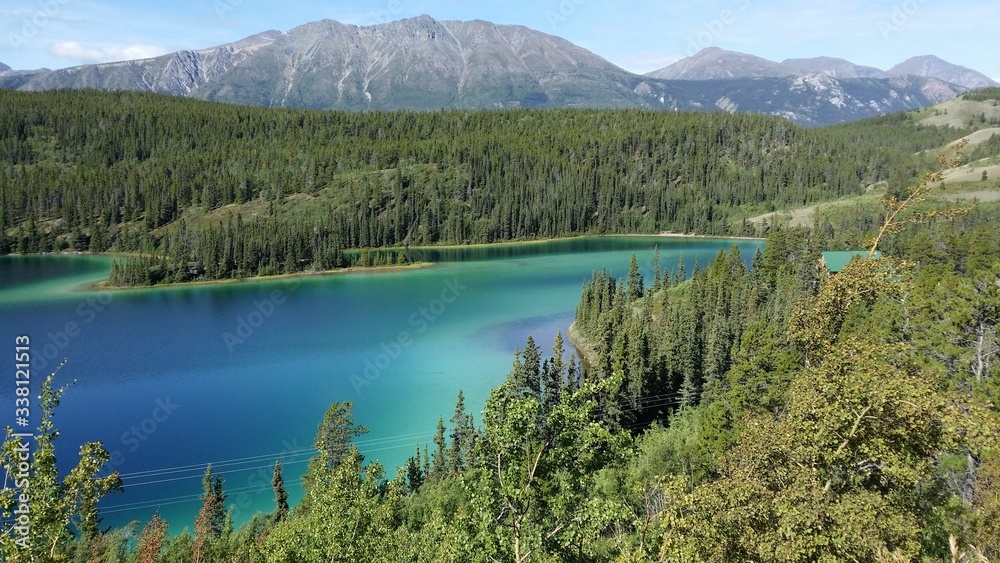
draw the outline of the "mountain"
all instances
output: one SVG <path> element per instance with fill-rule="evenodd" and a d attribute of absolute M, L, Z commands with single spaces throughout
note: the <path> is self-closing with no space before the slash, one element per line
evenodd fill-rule
<path fill-rule="evenodd" d="M 681 110 L 721 110 L 729 112 L 749 112 L 783 117 L 800 124 L 810 126 L 821 126 L 857 120 L 888 113 L 928 107 L 959 95 L 965 90 L 932 78 L 919 77 L 836 79 L 826 74 L 809 74 L 800 76 L 678 81 L 669 83 L 683 93 L 679 98 L 695 100 L 688 105 L 678 105 Z"/>
<path fill-rule="evenodd" d="M 694 55 L 662 69 L 648 73 L 648 77 L 665 80 L 708 80 L 742 78 L 780 77 L 800 74 L 799 72 L 775 62 L 752 55 L 711 47 L 703 49 Z"/>
<path fill-rule="evenodd" d="M 754 56 L 715 48 L 704 49 L 692 57 L 645 76 L 635 75 L 564 39 L 521 26 L 499 25 L 484 21 L 440 21 L 424 16 L 361 28 L 326 19 L 283 31 L 270 30 L 213 48 L 180 51 L 155 58 L 50 70 L 0 72 L 0 87 L 30 91 L 75 88 L 146 91 L 247 105 L 360 111 L 407 109 L 411 110 L 575 107 L 659 109 L 701 111 L 749 111 L 781 116 L 806 125 L 824 125 L 933 105 L 956 96 L 967 88 L 933 76 L 888 77 L 873 69 L 834 58 L 797 59 L 778 63 Z"/>
<path fill-rule="evenodd" d="M 822 74 L 838 79 L 851 79 L 864 78 L 887 79 L 894 77 L 913 76 L 936 79 L 968 89 L 1000 85 L 981 73 L 943 60 L 932 55 L 911 58 L 887 71 L 872 67 L 862 66 L 840 58 L 824 57 L 789 59 L 779 63 L 748 54 L 724 50 L 712 47 L 704 49 L 692 56 L 659 70 L 648 73 L 647 77 L 672 80 L 710 80 L 736 78 L 753 78 L 799 76 Z"/>
<path fill-rule="evenodd" d="M 1 62 L 0 63 L 0 73 L 6 72 L 12 69 L 11 68 L 11 67 Z"/>
<path fill-rule="evenodd" d="M 892 75 L 905 75 L 933 77 L 971 89 L 1000 86 L 1000 84 L 981 73 L 965 67 L 950 63 L 932 55 L 925 55 L 911 58 L 887 71 Z"/>
<path fill-rule="evenodd" d="M 407 108 L 411 109 L 591 106 L 595 107 L 632 107 L 648 105 L 643 95 L 633 91 L 644 80 L 565 40 L 520 26 L 503 26 L 481 21 L 439 21 L 423 16 L 364 28 L 328 20 L 309 23 L 285 32 L 269 31 L 211 49 L 178 52 L 151 59 L 83 66 L 37 74 L 20 88 L 27 91 L 66 88 L 133 89 L 253 105 L 356 110 Z M 653 100 L 661 87 L 649 89 Z"/>
<path fill-rule="evenodd" d="M 815 74 L 825 74 L 834 78 L 877 78 L 881 79 L 890 78 L 890 74 L 877 68 L 858 65 L 844 59 L 829 57 L 815 57 L 812 58 L 787 59 L 781 63 L 782 67 L 793 69 L 802 73 Z"/>

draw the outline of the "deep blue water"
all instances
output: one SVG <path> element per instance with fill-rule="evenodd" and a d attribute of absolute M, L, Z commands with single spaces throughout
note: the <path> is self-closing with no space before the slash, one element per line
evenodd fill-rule
<path fill-rule="evenodd" d="M 112 466 L 122 473 L 126 491 L 101 503 L 106 526 L 148 520 L 156 511 L 170 523 L 172 534 L 193 525 L 206 462 L 223 476 L 236 523 L 273 508 L 270 480 L 275 459 L 281 459 L 293 502 L 302 495 L 298 484 L 310 457 L 317 425 L 331 402 L 353 400 L 355 420 L 372 431 L 356 442 L 368 460 L 380 460 L 389 478 L 419 444 L 430 442 L 439 416 L 449 420 L 460 387 L 477 424 L 490 389 L 500 383 L 510 368 L 514 351 L 531 335 L 544 350 L 571 323 L 583 281 L 605 266 L 624 278 L 632 252 L 637 252 L 646 281 L 652 281 L 653 246 L 659 245 L 663 267 L 674 267 L 682 253 L 689 270 L 696 260 L 703 265 L 719 251 L 738 243 L 747 262 L 762 243 L 747 241 L 616 237 L 454 250 L 416 250 L 421 258 L 441 262 L 430 268 L 398 272 L 307 277 L 250 283 L 111 292 L 82 291 L 79 286 L 105 278 L 111 260 L 101 256 L 0 257 L 0 345 L 8 347 L 8 385 L 0 385 L 0 424 L 14 425 L 14 337 L 30 335 L 35 385 L 64 358 L 68 359 L 56 382 L 70 384 L 54 419 L 61 432 L 57 452 L 62 470 L 68 470 L 83 442 L 101 439 L 113 456 Z"/>

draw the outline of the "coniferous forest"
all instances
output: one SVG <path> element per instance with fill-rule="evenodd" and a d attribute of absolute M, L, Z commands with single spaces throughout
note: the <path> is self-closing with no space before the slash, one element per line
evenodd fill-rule
<path fill-rule="evenodd" d="M 465 111 L 368 113 L 319 112 L 245 107 L 126 92 L 63 91 L 40 93 L 0 91 L 0 254 L 64 251 L 131 253 L 111 272 L 111 285 L 143 285 L 165 281 L 210 280 L 405 262 L 398 252 L 369 252 L 365 261 L 359 251 L 443 243 L 484 243 L 577 234 L 692 232 L 704 234 L 757 234 L 745 218 L 781 208 L 863 193 L 868 186 L 896 178 L 912 178 L 927 164 L 914 153 L 944 144 L 963 132 L 915 126 L 903 114 L 863 127 L 808 130 L 780 119 L 753 115 L 579 110 L 476 112 Z"/>
<path fill-rule="evenodd" d="M 57 472 L 55 454 L 60 390 L 51 378 L 42 389 L 44 415 L 35 462 L 34 543 L 22 551 L 10 533 L 0 536 L 3 560 L 152 562 L 369 561 L 997 561 L 1000 553 L 1000 204 L 940 204 L 922 200 L 941 180 L 931 153 L 968 132 L 916 126 L 907 113 L 816 131 L 761 116 L 584 110 L 350 114 L 244 108 L 133 94 L 61 92 L 31 95 L 2 92 L 2 213 L 7 253 L 73 249 L 135 253 L 118 271 L 124 285 L 200 276 L 216 278 L 345 266 L 362 249 L 371 263 L 397 261 L 406 244 L 485 242 L 582 233 L 633 233 L 669 230 L 722 234 L 766 232 L 766 246 L 752 258 L 725 250 L 709 263 L 655 264 L 653 279 L 644 279 L 635 256 L 629 272 L 596 271 L 583 288 L 573 327 L 550 344 L 528 340 L 481 413 L 469 411 L 458 388 L 455 412 L 442 414 L 435 437 L 398 470 L 366 462 L 351 440 L 368 432 L 347 402 L 331 405 L 318 430 L 300 504 L 289 506 L 281 463 L 273 468 L 274 510 L 236 528 L 229 515 L 225 481 L 208 467 L 194 530 L 172 530 L 158 517 L 120 529 L 101 528 L 98 500 L 122 486 L 116 475 L 100 476 L 108 454 L 99 443 L 83 447 L 72 471 Z M 855 194 L 880 181 L 890 187 L 875 207 L 849 207 L 808 228 L 757 227 L 742 220 L 753 214 Z M 821 251 L 846 248 L 880 250 L 831 274 L 817 262 Z M 0 460 L 6 469 L 16 465 L 16 444 L 8 439 Z M 6 489 L 0 503 L 7 517 L 17 504 Z"/>

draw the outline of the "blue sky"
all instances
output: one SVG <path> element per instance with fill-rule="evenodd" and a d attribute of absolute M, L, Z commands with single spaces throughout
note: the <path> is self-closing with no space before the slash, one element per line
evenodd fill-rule
<path fill-rule="evenodd" d="M 816 0 L 809 2 L 746 0 L 627 0 L 612 2 L 593 0 L 501 0 L 480 3 L 472 0 L 331 0 L 172 0 L 164 2 L 140 2 L 120 0 L 19 0 L 0 3 L 0 61 L 17 69 L 54 68 L 151 56 L 179 50 L 212 47 L 269 29 L 285 30 L 323 17 L 362 26 L 425 14 L 441 20 L 482 19 L 505 24 L 520 24 L 566 38 L 633 72 L 645 72 L 665 66 L 710 45 L 749 53 L 775 60 L 826 55 L 884 69 L 915 55 L 933 54 L 1000 79 L 1000 59 L 993 27 L 1000 18 L 1000 1 L 974 0 L 958 3 L 935 0 Z"/>

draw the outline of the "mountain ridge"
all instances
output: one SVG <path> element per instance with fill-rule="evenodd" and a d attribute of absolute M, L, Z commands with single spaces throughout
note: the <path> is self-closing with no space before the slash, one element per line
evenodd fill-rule
<path fill-rule="evenodd" d="M 754 55 L 726 50 L 716 47 L 708 47 L 689 57 L 661 69 L 645 74 L 649 77 L 666 80 L 707 80 L 741 78 L 778 78 L 786 76 L 793 76 L 799 73 L 778 63 Z"/>
<path fill-rule="evenodd" d="M 313 109 L 436 109 L 440 107 L 498 107 L 579 105 L 610 107 L 642 105 L 633 90 L 642 79 L 563 39 L 519 26 L 499 26 L 482 20 L 445 22 L 424 16 L 385 24 L 361 27 L 329 20 L 306 23 L 286 32 L 268 31 L 216 47 L 181 51 L 149 59 L 73 67 L 32 75 L 19 90 L 66 88 L 135 89 L 256 105 L 301 107 Z M 336 93 L 330 98 L 318 97 L 318 91 Z"/>
<path fill-rule="evenodd" d="M 216 47 L 180 51 L 146 59 L 79 66 L 56 70 L 18 71 L 0 73 L 0 87 L 29 91 L 82 88 L 147 91 L 245 105 L 352 111 L 587 107 L 592 108 L 638 108 L 695 111 L 752 111 L 785 117 L 805 125 L 824 125 L 933 105 L 963 92 L 965 88 L 930 77 L 872 77 L 873 71 L 833 57 L 777 62 L 712 47 L 678 63 L 667 79 L 657 72 L 641 77 L 563 38 L 519 25 L 501 25 L 482 20 L 440 21 L 426 15 L 383 24 L 359 26 L 328 19 L 305 23 L 286 31 L 268 30 Z M 947 68 L 939 62 L 931 70 Z"/>
<path fill-rule="evenodd" d="M 820 56 L 821 57 L 786 59 L 779 64 L 808 73 L 826 74 L 835 78 L 878 78 L 883 79 L 892 77 L 889 73 L 880 69 L 856 64 L 845 59 L 832 57 Z"/>
<path fill-rule="evenodd" d="M 872 67 L 858 65 L 845 59 L 824 56 L 808 58 L 787 59 L 779 63 L 753 55 L 714 47 L 708 47 L 689 57 L 657 70 L 647 73 L 647 77 L 670 79 L 710 80 L 721 78 L 749 78 L 799 76 L 810 74 L 823 74 L 836 78 L 871 78 L 886 79 L 904 76 L 916 76 L 926 78 L 934 78 L 969 89 L 1000 85 L 984 74 L 969 68 L 948 62 L 933 55 L 912 57 L 886 71 Z"/>
<path fill-rule="evenodd" d="M 1000 83 L 981 73 L 972 69 L 945 61 L 934 55 L 924 55 L 910 58 L 887 71 L 894 75 L 932 76 L 971 89 L 1000 86 Z"/>

